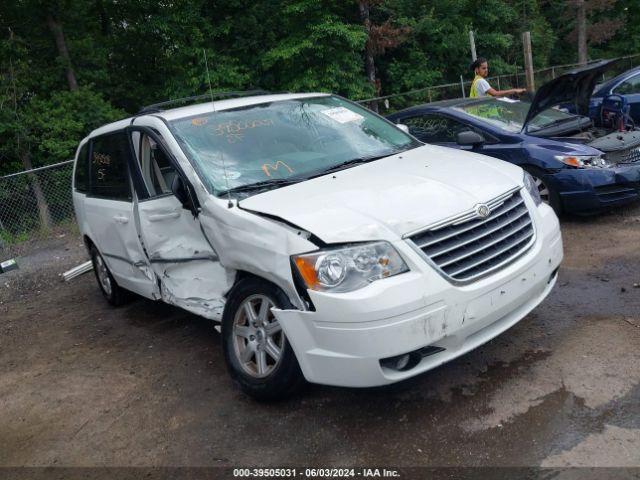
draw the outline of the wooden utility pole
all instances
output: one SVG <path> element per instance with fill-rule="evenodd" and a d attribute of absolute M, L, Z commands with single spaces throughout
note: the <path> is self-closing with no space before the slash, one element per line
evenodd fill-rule
<path fill-rule="evenodd" d="M 475 61 L 477 58 L 475 42 L 474 36 L 474 32 L 470 29 L 469 34 L 470 45 L 471 51 L 472 61 Z"/>
<path fill-rule="evenodd" d="M 376 70 L 374 60 L 374 54 L 371 36 L 370 1 L 368 0 L 359 0 L 358 3 L 361 19 L 364 25 L 365 31 L 367 35 L 367 41 L 365 47 L 365 69 L 367 78 L 373 87 L 376 97 L 380 94 L 379 84 L 376 80 Z M 373 111 L 378 112 L 378 101 L 371 101 L 368 106 Z"/>
<path fill-rule="evenodd" d="M 587 31 L 586 12 L 586 8 L 584 0 L 576 0 L 576 17 L 578 49 L 578 62 L 582 65 L 586 65 L 588 60 L 587 45 Z"/>
<path fill-rule="evenodd" d="M 532 92 L 535 90 L 534 77 L 532 56 L 531 37 L 529 31 L 523 33 L 522 39 L 523 43 L 525 71 L 526 85 L 527 90 Z"/>

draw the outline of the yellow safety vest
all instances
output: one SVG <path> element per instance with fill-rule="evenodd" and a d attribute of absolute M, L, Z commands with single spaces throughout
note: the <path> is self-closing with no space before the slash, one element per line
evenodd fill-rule
<path fill-rule="evenodd" d="M 483 79 L 483 77 L 479 75 L 476 75 L 473 81 L 470 89 L 470 93 L 469 97 L 472 98 L 478 98 L 479 96 L 477 90 L 477 81 Z"/>

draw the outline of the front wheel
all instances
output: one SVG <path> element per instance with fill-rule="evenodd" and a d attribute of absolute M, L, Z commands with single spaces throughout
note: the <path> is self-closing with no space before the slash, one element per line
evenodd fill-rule
<path fill-rule="evenodd" d="M 222 320 L 223 349 L 226 363 L 231 376 L 245 393 L 259 400 L 275 400 L 284 398 L 292 394 L 305 382 L 295 355 L 278 321 L 270 308 L 292 308 L 287 296 L 276 286 L 256 278 L 241 280 L 229 293 Z"/>
<path fill-rule="evenodd" d="M 553 187 L 549 185 L 549 183 L 543 179 L 544 174 L 536 169 L 532 169 L 526 168 L 527 172 L 530 173 L 534 180 L 539 192 L 542 201 L 546 204 L 550 205 L 559 216 L 562 212 L 562 208 L 559 195 Z"/>

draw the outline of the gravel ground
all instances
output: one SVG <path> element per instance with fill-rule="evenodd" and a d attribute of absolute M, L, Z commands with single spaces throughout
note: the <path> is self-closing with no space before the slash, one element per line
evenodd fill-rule
<path fill-rule="evenodd" d="M 0 466 L 220 466 L 345 465 L 446 466 L 640 466 L 640 287 L 640 206 L 592 218 L 563 218 L 562 226 L 566 252 L 557 286 L 546 301 L 520 323 L 491 342 L 446 365 L 408 381 L 389 387 L 357 390 L 312 385 L 292 400 L 275 404 L 258 404 L 234 389 L 223 364 L 220 337 L 210 322 L 164 304 L 137 298 L 122 308 L 112 309 L 103 300 L 91 273 L 64 284 L 58 275 L 86 258 L 75 237 L 54 238 L 27 257 L 19 258 L 21 270 L 0 275 Z"/>

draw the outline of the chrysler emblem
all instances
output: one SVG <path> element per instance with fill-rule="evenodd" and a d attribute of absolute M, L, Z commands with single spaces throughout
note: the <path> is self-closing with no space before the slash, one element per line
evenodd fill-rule
<path fill-rule="evenodd" d="M 475 212 L 477 216 L 478 217 L 483 219 L 488 217 L 490 215 L 490 211 L 489 207 L 485 204 L 480 204 L 475 207 Z"/>

